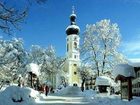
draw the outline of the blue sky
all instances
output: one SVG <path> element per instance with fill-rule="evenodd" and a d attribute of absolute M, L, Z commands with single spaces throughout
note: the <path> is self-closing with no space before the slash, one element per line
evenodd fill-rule
<path fill-rule="evenodd" d="M 48 0 L 45 5 L 38 6 L 37 4 L 32 5 L 28 16 L 26 19 L 26 23 L 23 23 L 21 27 L 22 27 L 22 31 L 15 31 L 14 35 L 17 37 L 23 38 L 26 49 L 27 48 L 31 47 L 30 46 L 35 44 L 44 47 L 48 47 L 46 46 L 51 45 L 55 46 L 57 54 L 61 56 L 65 56 L 66 46 L 66 36 L 65 31 L 66 27 L 70 24 L 69 17 L 71 13 L 71 9 L 73 5 L 74 5 L 76 9 L 77 19 L 77 23 L 81 29 L 81 36 L 85 29 L 86 24 L 93 24 L 103 19 L 110 19 L 112 23 L 117 23 L 119 26 L 122 37 L 121 50 L 127 58 L 140 58 L 140 0 Z"/>

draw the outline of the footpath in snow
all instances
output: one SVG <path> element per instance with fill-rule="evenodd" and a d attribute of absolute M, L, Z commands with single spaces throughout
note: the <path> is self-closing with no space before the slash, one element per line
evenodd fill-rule
<path fill-rule="evenodd" d="M 80 88 L 78 87 L 69 86 L 69 87 L 64 88 L 56 93 L 50 95 L 46 97 L 47 96 L 42 95 L 42 99 L 40 100 L 44 99 L 44 101 L 39 101 L 37 102 L 41 104 L 40 105 L 42 104 L 40 103 L 47 103 L 43 105 L 90 105 L 90 101 L 89 103 L 88 99 L 85 98 L 81 92 Z"/>
<path fill-rule="evenodd" d="M 129 102 L 130 101 L 125 100 L 121 100 L 119 95 L 110 95 L 107 93 L 98 93 L 98 94 L 93 90 L 86 90 L 83 92 L 82 93 L 79 87 L 66 87 L 68 88 L 64 88 L 58 92 L 54 94 L 47 97 L 45 101 L 47 101 L 46 105 L 140 105 L 140 97 L 134 97 L 134 99 Z"/>

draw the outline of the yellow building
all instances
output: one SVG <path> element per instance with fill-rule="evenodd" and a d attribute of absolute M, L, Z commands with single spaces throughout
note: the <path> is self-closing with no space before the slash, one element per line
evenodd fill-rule
<path fill-rule="evenodd" d="M 74 12 L 74 10 L 73 8 L 72 14 L 70 16 L 70 24 L 66 29 L 66 35 L 67 33 L 66 42 L 66 60 L 64 66 L 64 71 L 68 72 L 67 73 L 67 77 L 68 83 L 69 85 L 73 85 L 75 84 L 80 85 L 80 78 L 78 74 L 78 70 L 77 72 L 79 65 L 80 67 L 80 58 L 79 45 L 80 39 L 79 34 L 80 30 L 79 26 L 76 25 L 76 21 L 75 21 L 77 16 L 76 15 Z"/>
<path fill-rule="evenodd" d="M 80 39 L 79 34 L 80 30 L 79 26 L 76 25 L 76 21 L 75 21 L 77 16 L 76 15 L 74 12 L 74 8 L 70 17 L 70 24 L 66 29 L 66 35 L 67 33 L 66 40 L 66 52 L 65 61 L 62 65 L 61 67 L 62 71 L 57 74 L 56 77 L 56 87 L 60 87 L 59 86 L 66 83 L 67 84 L 71 86 L 74 86 L 72 85 L 77 84 L 79 87 L 81 82 L 80 79 L 80 77 L 78 72 L 78 68 L 80 65 L 80 58 L 79 45 Z"/>

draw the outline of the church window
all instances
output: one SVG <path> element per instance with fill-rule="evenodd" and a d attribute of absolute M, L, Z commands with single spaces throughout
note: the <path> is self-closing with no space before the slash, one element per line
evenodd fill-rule
<path fill-rule="evenodd" d="M 77 37 L 75 37 L 74 40 L 77 41 Z"/>
<path fill-rule="evenodd" d="M 74 66 L 77 66 L 77 64 L 74 64 Z"/>
<path fill-rule="evenodd" d="M 78 43 L 74 42 L 74 48 L 77 49 L 77 44 Z"/>
<path fill-rule="evenodd" d="M 74 75 L 78 74 L 76 73 L 78 72 L 74 72 Z"/>

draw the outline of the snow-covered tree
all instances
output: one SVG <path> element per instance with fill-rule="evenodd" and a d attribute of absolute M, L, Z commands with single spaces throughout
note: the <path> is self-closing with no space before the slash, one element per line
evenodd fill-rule
<path fill-rule="evenodd" d="M 96 78 L 96 73 L 94 72 L 93 71 L 91 67 L 91 66 L 83 64 L 79 67 L 81 68 L 78 68 L 78 71 L 80 75 L 82 81 L 81 86 L 82 89 L 84 89 L 84 85 L 87 79 L 95 77 L 93 78 Z"/>
<path fill-rule="evenodd" d="M 32 63 L 30 62 L 37 63 L 39 66 L 40 64 L 40 69 L 41 75 L 42 75 L 40 79 L 43 81 L 48 80 L 46 79 L 53 81 L 54 76 L 60 71 L 60 66 L 62 63 L 63 62 L 62 58 L 57 56 L 55 50 L 53 46 L 49 46 L 46 48 L 41 47 L 37 45 L 34 45 L 34 47 L 33 45 L 29 54 L 29 62 Z"/>
<path fill-rule="evenodd" d="M 101 70 L 101 74 L 102 73 L 107 70 L 112 70 L 113 67 L 117 64 L 125 61 L 124 57 L 118 50 L 120 42 L 121 37 L 118 25 L 115 23 L 111 23 L 111 21 L 109 20 L 104 19 L 97 23 L 92 25 L 86 25 L 86 29 L 84 33 L 84 35 L 82 47 L 81 51 L 83 63 L 84 62 L 88 63 L 92 65 L 92 69 L 97 71 L 99 77 L 99 73 Z"/>
<path fill-rule="evenodd" d="M 61 72 L 61 64 L 63 63 L 63 59 L 62 58 L 57 56 L 56 53 L 55 48 L 52 46 L 48 46 L 47 50 L 46 54 L 47 52 L 48 58 L 46 62 L 45 60 L 42 66 L 42 69 L 43 67 L 46 72 L 47 77 L 48 75 L 48 80 L 52 82 L 52 84 L 55 84 L 56 74 L 60 72 Z"/>
<path fill-rule="evenodd" d="M 26 54 L 27 54 L 24 48 L 23 47 L 23 41 L 20 39 L 13 38 L 12 40 L 6 40 L 0 39 L 0 75 L 1 79 L 5 79 L 3 80 L 8 79 L 6 80 L 11 81 L 17 78 L 19 74 L 23 74 L 25 70 L 26 60 Z"/>
<path fill-rule="evenodd" d="M 43 60 L 48 58 L 47 54 L 46 53 L 46 49 L 41 47 L 38 45 L 32 45 L 29 53 L 29 58 L 28 62 L 31 63 L 37 63 L 39 65 L 43 63 Z"/>

